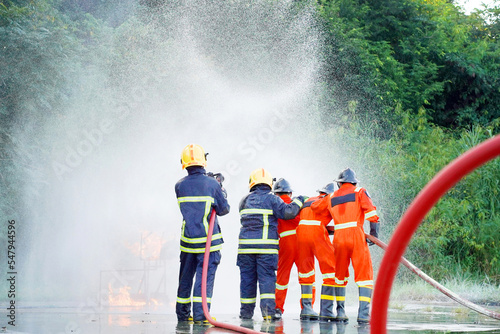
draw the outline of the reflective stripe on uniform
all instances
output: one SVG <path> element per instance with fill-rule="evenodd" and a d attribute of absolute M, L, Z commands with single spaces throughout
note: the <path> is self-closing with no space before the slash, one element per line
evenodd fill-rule
<path fill-rule="evenodd" d="M 361 281 L 355 283 L 357 284 L 359 288 L 360 287 L 372 288 L 373 284 L 373 280 L 369 280 L 365 281 Z"/>
<path fill-rule="evenodd" d="M 338 301 L 345 301 L 345 296 L 337 296 L 334 298 Z"/>
<path fill-rule="evenodd" d="M 299 225 L 316 225 L 314 226 L 319 225 L 317 226 L 321 225 L 321 222 L 316 220 L 300 220 Z"/>
<path fill-rule="evenodd" d="M 239 239 L 239 244 L 245 245 L 246 244 L 262 244 L 279 245 L 279 240 L 275 239 Z"/>
<path fill-rule="evenodd" d="M 205 232 L 208 236 L 208 229 L 209 225 L 208 220 L 208 216 L 210 213 L 212 205 L 213 202 L 214 204 L 214 198 L 209 196 L 188 196 L 184 197 L 179 197 L 178 200 L 179 207 L 181 203 L 190 202 L 205 202 L 205 210 L 203 218 L 203 223 L 205 228 Z M 184 230 L 183 228 L 182 235 L 184 235 Z"/>
<path fill-rule="evenodd" d="M 193 302 L 200 303 L 202 302 L 202 297 L 194 297 L 193 295 Z M 207 302 L 210 303 L 211 303 L 211 298 L 207 298 Z"/>
<path fill-rule="evenodd" d="M 300 200 L 296 199 L 295 199 L 291 202 L 296 204 L 300 207 L 298 208 L 302 208 L 303 204 Z"/>
<path fill-rule="evenodd" d="M 256 303 L 256 298 L 240 298 L 240 302 L 243 304 L 249 304 Z"/>
<path fill-rule="evenodd" d="M 263 249 L 255 248 L 241 249 L 242 248 L 238 249 L 238 254 L 278 254 L 278 249 Z"/>
<path fill-rule="evenodd" d="M 324 279 L 331 278 L 335 278 L 335 273 L 326 273 L 322 275 L 323 280 Z"/>
<path fill-rule="evenodd" d="M 371 302 L 371 298 L 370 297 L 366 297 L 360 296 L 359 299 L 359 301 Z"/>
<path fill-rule="evenodd" d="M 269 223 L 268 217 L 273 214 L 273 210 L 269 209 L 264 209 L 250 208 L 248 209 L 244 209 L 240 210 L 240 216 L 245 215 L 253 215 L 251 214 L 263 215 L 263 226 L 262 239 L 266 240 L 268 239 L 268 235 Z"/>
<path fill-rule="evenodd" d="M 281 285 L 277 283 L 276 284 L 276 289 L 279 290 L 284 290 L 288 289 L 288 284 L 286 285 Z"/>
<path fill-rule="evenodd" d="M 180 246 L 180 250 L 183 252 L 188 253 L 203 253 L 205 252 L 205 248 L 189 248 L 182 246 Z M 212 252 L 217 251 L 222 249 L 222 244 L 218 244 L 220 245 L 211 246 L 210 248 L 210 252 Z"/>
<path fill-rule="evenodd" d="M 275 299 L 275 294 L 271 293 L 267 293 L 263 294 L 260 294 L 260 299 Z"/>
<path fill-rule="evenodd" d="M 300 273 L 299 271 L 298 276 L 301 278 L 307 278 L 315 275 L 315 271 L 313 270 L 307 273 Z"/>
<path fill-rule="evenodd" d="M 377 214 L 376 210 L 372 210 L 372 211 L 366 213 L 365 216 L 365 220 L 366 220 L 377 215 Z"/>
<path fill-rule="evenodd" d="M 295 235 L 296 234 L 296 230 L 288 230 L 290 231 L 286 231 L 281 233 L 280 234 L 279 236 L 283 238 L 284 237 L 291 235 Z"/>
<path fill-rule="evenodd" d="M 269 209 L 253 209 L 249 208 L 251 209 L 244 209 L 240 210 L 240 215 L 249 214 L 258 214 L 269 215 L 273 214 L 273 210 Z"/>
<path fill-rule="evenodd" d="M 314 295 L 310 294 L 301 294 L 301 298 L 305 298 L 312 299 L 312 296 Z"/>
<path fill-rule="evenodd" d="M 335 225 L 335 230 L 345 229 L 348 228 L 357 227 L 357 222 L 346 222 L 348 223 L 336 224 Z"/>
<path fill-rule="evenodd" d="M 354 192 L 358 192 L 363 188 L 361 187 L 356 187 L 354 191 Z"/>
<path fill-rule="evenodd" d="M 191 299 L 190 297 L 186 298 L 177 297 L 177 303 L 183 304 L 187 304 L 191 303 Z"/>
<path fill-rule="evenodd" d="M 195 244 L 200 243 L 206 243 L 207 239 L 207 237 L 193 238 L 188 238 L 184 236 L 181 236 L 181 240 L 187 243 L 191 243 Z M 222 238 L 222 234 L 220 233 L 213 235 L 212 240 L 217 240 Z"/>
<path fill-rule="evenodd" d="M 340 280 L 336 278 L 335 279 L 336 284 L 337 284 L 343 287 L 348 281 L 348 278 L 343 279 L 345 280 Z"/>

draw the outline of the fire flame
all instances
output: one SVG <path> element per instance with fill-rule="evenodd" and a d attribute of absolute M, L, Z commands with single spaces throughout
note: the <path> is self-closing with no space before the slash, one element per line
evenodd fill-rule
<path fill-rule="evenodd" d="M 136 242 L 132 244 L 126 244 L 126 247 L 135 255 L 140 256 L 144 260 L 159 260 L 161 251 L 163 245 L 166 241 L 159 235 L 149 231 L 143 231 L 141 235 L 141 242 Z"/>
<path fill-rule="evenodd" d="M 110 282 L 108 286 L 109 294 L 108 301 L 110 306 L 134 306 L 141 307 L 147 304 L 145 301 L 136 301 L 131 298 L 129 290 L 132 288 L 129 286 L 123 286 L 119 288 L 116 294 L 114 292 Z"/>

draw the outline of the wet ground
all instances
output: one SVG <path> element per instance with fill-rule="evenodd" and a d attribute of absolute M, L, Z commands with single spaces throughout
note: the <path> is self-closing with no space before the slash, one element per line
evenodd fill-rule
<path fill-rule="evenodd" d="M 16 310 L 15 321 L 15 326 L 8 325 L 8 315 L 4 307 L 0 313 L 1 319 L 0 333 L 69 334 L 84 334 L 88 333 L 97 334 L 157 334 L 171 333 L 182 334 L 221 333 L 232 333 L 224 329 L 185 323 L 178 323 L 174 314 L 162 314 L 158 312 L 145 312 L 138 310 L 119 308 L 111 309 L 101 312 L 87 312 L 74 308 L 56 307 L 52 308 L 36 307 Z M 388 328 L 388 333 L 475 333 L 475 332 L 500 334 L 500 321 L 484 316 L 455 304 L 394 304 L 389 311 Z M 347 314 L 351 321 L 347 324 L 310 322 L 299 320 L 298 315 L 285 315 L 282 321 L 270 323 L 264 322 L 256 315 L 253 321 L 242 322 L 236 315 L 215 315 L 218 321 L 242 326 L 267 333 L 279 333 L 366 334 L 370 332 L 369 327 L 356 325 L 356 308 L 347 308 Z M 498 312 L 500 308 L 489 308 Z"/>

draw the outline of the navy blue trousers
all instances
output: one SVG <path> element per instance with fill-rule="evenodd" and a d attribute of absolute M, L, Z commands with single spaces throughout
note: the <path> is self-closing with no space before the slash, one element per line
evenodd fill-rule
<path fill-rule="evenodd" d="M 240 313 L 240 317 L 244 319 L 251 319 L 253 316 L 257 298 L 257 283 L 259 287 L 260 296 L 260 307 L 263 316 L 274 315 L 275 306 L 276 273 L 278 262 L 278 254 L 238 254 L 237 263 L 240 269 L 240 300 L 241 304 Z"/>
<path fill-rule="evenodd" d="M 179 284 L 177 294 L 176 312 L 178 321 L 185 321 L 189 319 L 191 308 L 191 292 L 193 289 L 193 296 L 192 300 L 193 308 L 193 321 L 202 321 L 206 319 L 203 313 L 201 293 L 201 286 L 203 263 L 204 254 L 180 252 L 180 261 Z M 210 309 L 216 270 L 221 258 L 220 251 L 210 252 L 207 277 L 207 296 L 208 308 Z M 194 288 L 193 287 L 193 280 L 195 277 Z"/>

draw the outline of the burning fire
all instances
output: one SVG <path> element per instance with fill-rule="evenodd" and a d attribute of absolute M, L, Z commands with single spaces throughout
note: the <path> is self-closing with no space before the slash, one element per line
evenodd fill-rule
<path fill-rule="evenodd" d="M 130 244 L 127 243 L 126 246 L 134 255 L 138 255 L 141 259 L 146 260 L 156 260 L 160 258 L 161 250 L 163 245 L 166 241 L 159 235 L 149 231 L 143 231 L 141 235 L 141 241 Z"/>
<path fill-rule="evenodd" d="M 129 286 L 123 286 L 119 288 L 116 294 L 114 292 L 110 282 L 108 286 L 109 294 L 108 301 L 110 306 L 132 306 L 141 307 L 147 304 L 145 301 L 136 301 L 131 298 L 129 291 L 132 288 Z"/>

